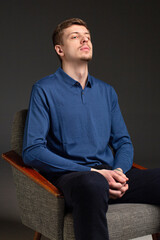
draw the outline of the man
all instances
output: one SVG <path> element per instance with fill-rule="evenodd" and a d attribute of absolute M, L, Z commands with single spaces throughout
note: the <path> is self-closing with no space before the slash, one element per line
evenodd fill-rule
<path fill-rule="evenodd" d="M 141 202 L 159 204 L 160 200 L 160 193 L 158 183 L 160 179 L 160 173 L 159 169 L 143 171 L 135 169 L 130 171 L 133 159 L 133 148 L 132 143 L 119 108 L 117 95 L 114 89 L 109 85 L 91 76 L 88 72 L 88 63 L 92 58 L 92 45 L 90 32 L 85 22 L 81 19 L 74 18 L 65 21 L 59 24 L 53 34 L 53 41 L 55 50 L 61 61 L 61 67 L 55 73 L 40 80 L 33 86 L 24 135 L 23 156 L 24 162 L 40 171 L 48 180 L 52 182 L 63 192 L 67 210 L 73 213 L 75 236 L 77 240 L 104 240 L 109 239 L 107 226 L 106 215 L 108 207 L 108 203 L 127 202 Z"/>

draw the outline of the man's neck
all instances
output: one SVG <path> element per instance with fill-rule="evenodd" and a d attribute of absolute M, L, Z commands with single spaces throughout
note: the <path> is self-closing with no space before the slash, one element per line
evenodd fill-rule
<path fill-rule="evenodd" d="M 66 73 L 71 77 L 76 80 L 81 84 L 82 88 L 83 89 L 84 89 L 87 81 L 88 75 L 88 63 L 78 64 L 71 64 L 65 63 L 67 64 L 62 63 L 62 68 L 64 71 Z"/>

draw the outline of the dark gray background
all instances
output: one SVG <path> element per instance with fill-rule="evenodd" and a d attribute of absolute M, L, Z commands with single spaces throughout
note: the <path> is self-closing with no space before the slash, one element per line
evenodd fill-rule
<path fill-rule="evenodd" d="M 85 1 L 79 1 L 27 0 L 2 0 L 0 3 L 1 30 L 0 34 L 1 38 L 0 50 L 1 56 L 1 91 L 0 96 L 1 100 L 0 131 L 1 135 L 0 150 L 1 153 L 10 150 L 10 139 L 11 123 L 15 112 L 21 109 L 27 108 L 31 89 L 33 83 L 41 78 L 54 72 L 59 65 L 59 61 L 53 49 L 51 39 L 52 32 L 58 23 L 67 18 L 74 17 L 78 17 L 83 19 L 87 22 L 92 34 L 92 39 L 94 46 L 94 56 L 89 68 L 90 74 L 105 81 L 114 86 L 118 94 L 120 106 L 135 148 L 135 156 L 134 161 L 149 168 L 159 167 L 160 155 L 160 147 L 159 143 L 160 133 L 160 96 L 159 92 L 160 88 L 160 63 L 159 59 L 160 53 L 160 0 L 109 0 L 95 2 L 91 0 Z M 1 194 L 0 213 L 0 219 L 3 221 L 19 221 L 19 217 L 11 171 L 9 166 L 4 160 L 0 160 L 0 190 Z"/>

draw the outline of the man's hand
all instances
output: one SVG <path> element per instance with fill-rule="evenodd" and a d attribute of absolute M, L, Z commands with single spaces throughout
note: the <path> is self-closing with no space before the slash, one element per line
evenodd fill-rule
<path fill-rule="evenodd" d="M 116 170 L 108 170 L 104 169 L 100 170 L 92 168 L 91 167 L 91 171 L 95 171 L 101 174 L 105 177 L 109 184 L 109 194 L 111 199 L 114 199 L 121 198 L 125 193 L 128 189 L 128 186 L 127 181 L 129 180 L 123 172 L 115 169 Z"/>

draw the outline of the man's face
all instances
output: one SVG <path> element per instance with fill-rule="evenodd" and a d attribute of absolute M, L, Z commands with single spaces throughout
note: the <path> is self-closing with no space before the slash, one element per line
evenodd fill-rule
<path fill-rule="evenodd" d="M 80 61 L 88 61 L 92 59 L 92 48 L 91 37 L 89 32 L 86 28 L 86 27 L 79 25 L 73 25 L 69 27 L 65 29 L 64 29 L 63 33 L 62 40 L 63 43 L 60 45 L 62 52 L 61 56 L 62 62 L 65 61 L 71 62 Z"/>

